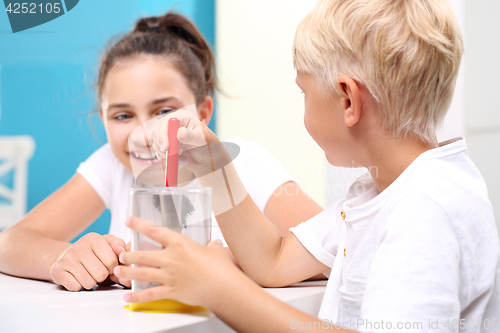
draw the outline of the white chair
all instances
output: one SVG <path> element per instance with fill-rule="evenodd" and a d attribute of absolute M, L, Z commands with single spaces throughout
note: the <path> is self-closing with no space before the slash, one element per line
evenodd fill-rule
<path fill-rule="evenodd" d="M 0 182 L 0 198 L 4 200 L 0 200 L 0 230 L 8 227 L 16 223 L 25 215 L 27 207 L 27 180 L 28 160 L 32 157 L 35 147 L 35 142 L 31 136 L 0 136 L 0 178 L 8 174 L 13 170 L 12 188 Z"/>

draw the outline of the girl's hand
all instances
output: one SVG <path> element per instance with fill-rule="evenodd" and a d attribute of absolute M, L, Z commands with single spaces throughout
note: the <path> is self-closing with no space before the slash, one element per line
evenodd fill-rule
<path fill-rule="evenodd" d="M 224 284 L 224 279 L 231 279 L 233 274 L 242 274 L 232 262 L 227 252 L 218 241 L 211 242 L 207 247 L 202 246 L 185 236 L 149 221 L 134 217 L 130 217 L 126 224 L 132 229 L 162 244 L 164 248 L 158 251 L 143 251 L 123 252 L 120 256 L 120 263 L 128 265 L 135 264 L 143 267 L 117 266 L 114 271 L 115 275 L 124 279 L 158 283 L 162 285 L 141 291 L 124 295 L 124 301 L 135 303 L 148 302 L 161 299 L 174 299 L 187 304 L 206 306 L 211 298 L 217 297 L 217 289 Z"/>
<path fill-rule="evenodd" d="M 125 279 L 120 279 L 113 275 L 113 268 L 118 265 L 118 256 L 125 251 L 125 242 L 117 237 L 110 235 L 103 236 L 96 233 L 89 233 L 81 238 L 67 249 L 51 267 L 50 272 L 52 279 L 55 283 L 64 287 L 70 291 L 78 291 L 83 288 L 87 289 L 91 289 L 97 284 L 104 281 L 109 277 L 113 282 L 125 285 L 130 287 L 130 282 Z"/>
<path fill-rule="evenodd" d="M 125 251 L 130 251 L 131 247 L 131 241 L 125 245 L 125 243 L 122 239 L 109 234 L 103 236 L 108 243 L 111 247 L 117 258 L 123 252 L 125 247 Z M 117 284 L 130 288 L 131 286 L 131 281 L 126 279 L 121 279 L 111 273 L 108 278 L 108 279 Z M 113 271 L 114 267 L 110 270 Z"/>

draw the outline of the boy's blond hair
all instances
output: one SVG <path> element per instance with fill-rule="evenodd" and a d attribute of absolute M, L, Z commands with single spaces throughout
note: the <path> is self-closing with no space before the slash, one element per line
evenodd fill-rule
<path fill-rule="evenodd" d="M 337 78 L 342 75 L 347 75 L 366 87 L 378 102 L 381 124 L 385 130 L 399 137 L 415 136 L 426 142 L 435 142 L 436 127 L 441 123 L 451 102 L 463 52 L 463 43 L 459 26 L 450 4 L 445 0 L 321 0 L 299 25 L 296 33 L 294 45 L 294 64 L 297 69 L 312 74 L 326 87 L 338 91 Z"/>

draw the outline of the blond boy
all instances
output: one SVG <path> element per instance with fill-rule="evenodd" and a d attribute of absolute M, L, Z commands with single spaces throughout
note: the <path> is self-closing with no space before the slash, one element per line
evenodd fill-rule
<path fill-rule="evenodd" d="M 492 209 L 482 177 L 468 157 L 464 139 L 437 144 L 435 133 L 451 102 L 463 50 L 461 34 L 449 2 L 442 0 L 322 0 L 298 27 L 294 48 L 297 83 L 305 94 L 305 126 L 332 165 L 366 167 L 369 171 L 352 185 L 346 199 L 296 227 L 283 238 L 248 197 L 234 201 L 228 209 L 221 209 L 217 219 L 226 240 L 243 271 L 260 285 L 272 287 L 288 285 L 324 273 L 329 279 L 318 319 L 294 309 L 270 297 L 233 266 L 217 243 L 204 248 L 167 229 L 149 227 L 150 223 L 133 218 L 128 221 L 129 226 L 165 244 L 162 252 L 123 253 L 121 262 L 154 266 L 158 269 L 119 267 L 114 273 L 121 277 L 159 282 L 164 285 L 151 290 L 127 295 L 126 301 L 141 302 L 167 297 L 205 306 L 239 332 L 276 332 L 303 328 L 313 330 L 348 328 L 359 331 L 399 331 L 410 328 L 419 331 L 451 330 L 491 332 L 500 330 L 500 247 Z M 186 166 L 199 174 L 202 185 L 214 187 L 214 203 L 228 196 L 227 187 L 241 198 L 242 184 L 229 164 L 223 181 L 218 183 L 216 174 L 205 176 L 211 164 L 199 158 L 195 164 L 185 157 Z M 175 114 L 184 126 L 177 138 L 187 146 L 203 138 L 210 143 L 219 141 L 214 134 L 187 113 Z M 156 146 L 169 150 L 166 129 L 159 128 Z"/>

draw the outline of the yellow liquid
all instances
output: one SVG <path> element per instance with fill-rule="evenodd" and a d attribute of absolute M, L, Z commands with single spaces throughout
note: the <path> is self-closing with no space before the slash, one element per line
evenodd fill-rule
<path fill-rule="evenodd" d="M 123 307 L 126 309 L 133 311 L 145 312 L 152 313 L 189 313 L 207 311 L 207 309 L 201 306 L 193 306 L 189 305 L 173 300 L 159 300 L 155 301 L 142 303 L 131 303 Z"/>

